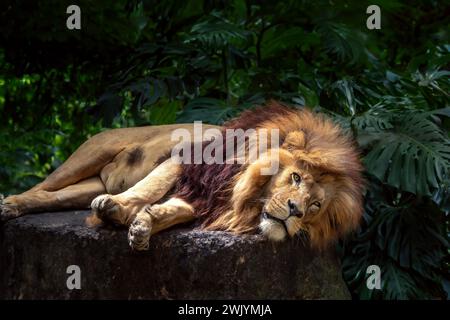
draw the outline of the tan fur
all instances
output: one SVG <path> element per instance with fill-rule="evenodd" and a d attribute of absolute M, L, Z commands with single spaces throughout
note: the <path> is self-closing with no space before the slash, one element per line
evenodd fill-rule
<path fill-rule="evenodd" d="M 211 230 L 226 230 L 237 233 L 254 232 L 259 228 L 270 239 L 278 241 L 295 235 L 302 230 L 308 234 L 314 247 L 322 248 L 357 227 L 362 211 L 363 180 L 361 176 L 362 167 L 352 140 L 336 125 L 324 117 L 307 111 L 284 110 L 281 115 L 274 114 L 258 125 L 258 129 L 280 129 L 281 145 L 280 149 L 271 149 L 254 162 L 245 164 L 233 179 L 230 189 L 231 196 L 224 211 L 204 228 Z M 169 159 L 159 164 L 158 159 L 168 153 L 177 142 L 171 142 L 170 135 L 174 129 L 184 128 L 192 132 L 194 126 L 186 124 L 111 130 L 95 136 L 82 145 L 65 163 L 41 183 L 23 194 L 6 198 L 1 207 L 1 219 L 8 219 L 32 212 L 87 208 L 91 206 L 92 214 L 87 221 L 91 226 L 106 222 L 129 226 L 128 240 L 133 249 L 142 250 L 147 248 L 150 235 L 180 223 L 196 218 L 194 206 L 170 192 L 181 178 L 182 166 Z M 273 176 L 261 176 L 261 168 L 268 168 L 273 161 L 278 161 L 280 170 Z M 288 203 L 295 203 L 295 208 L 302 214 L 292 215 Z M 301 183 L 297 184 L 292 181 L 293 173 L 301 175 Z M 270 219 L 263 218 L 262 212 L 269 213 Z M 320 201 L 320 208 L 313 204 Z"/>

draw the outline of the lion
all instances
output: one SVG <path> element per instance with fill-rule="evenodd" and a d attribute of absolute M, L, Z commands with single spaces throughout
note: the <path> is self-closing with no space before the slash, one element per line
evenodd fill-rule
<path fill-rule="evenodd" d="M 245 111 L 237 118 L 226 123 L 222 127 L 204 125 L 224 132 L 230 129 L 278 129 L 278 144 L 269 146 L 267 150 L 252 161 L 220 164 L 216 163 L 182 163 L 173 159 L 171 153 L 177 142 L 171 140 L 171 132 L 177 129 L 194 130 L 192 124 L 181 124 L 115 129 L 97 134 L 84 143 L 58 168 L 43 181 L 24 193 L 7 197 L 1 205 L 1 219 L 6 220 L 31 213 L 91 208 L 91 215 L 85 220 L 89 226 L 112 224 L 128 227 L 128 242 L 133 250 L 148 250 L 150 236 L 176 225 L 196 221 L 200 229 L 229 231 L 237 234 L 250 233 L 260 233 L 273 242 L 299 237 L 306 238 L 311 246 L 321 250 L 358 227 L 362 215 L 364 186 L 363 169 L 356 144 L 350 136 L 323 114 L 315 113 L 307 108 L 295 108 L 271 100 L 265 105 Z M 273 162 L 277 162 L 278 170 L 271 174 L 262 174 L 262 168 Z M 200 143 L 203 147 L 212 140 L 202 139 L 191 144 Z"/>

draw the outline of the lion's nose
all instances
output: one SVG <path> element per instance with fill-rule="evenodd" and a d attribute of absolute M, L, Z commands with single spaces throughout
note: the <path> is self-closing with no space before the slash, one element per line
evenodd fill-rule
<path fill-rule="evenodd" d="M 289 214 L 291 216 L 296 216 L 300 218 L 303 217 L 303 213 L 299 210 L 297 205 L 292 201 L 290 199 L 288 200 Z"/>

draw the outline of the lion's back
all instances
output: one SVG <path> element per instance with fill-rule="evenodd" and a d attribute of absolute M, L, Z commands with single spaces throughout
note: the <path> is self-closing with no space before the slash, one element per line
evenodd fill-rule
<path fill-rule="evenodd" d="M 178 124 L 172 125 L 153 126 L 138 128 L 130 128 L 107 131 L 104 135 L 110 134 L 110 137 L 105 137 L 106 140 L 111 140 L 118 139 L 117 135 L 128 135 L 129 140 L 123 146 L 120 152 L 117 153 L 110 163 L 102 168 L 100 175 L 108 193 L 114 194 L 122 192 L 133 186 L 147 175 L 160 164 L 169 157 L 173 148 L 180 141 L 176 140 L 172 141 L 172 133 L 178 129 L 186 129 L 190 133 L 193 139 L 193 124 Z M 205 129 L 214 127 L 220 128 L 216 126 L 204 125 Z"/>

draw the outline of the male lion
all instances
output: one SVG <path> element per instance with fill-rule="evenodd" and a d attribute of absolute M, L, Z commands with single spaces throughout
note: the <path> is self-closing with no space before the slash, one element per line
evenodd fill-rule
<path fill-rule="evenodd" d="M 147 250 L 151 235 L 175 225 L 196 219 L 200 220 L 202 228 L 210 230 L 223 230 L 239 233 L 260 231 L 271 240 L 279 241 L 300 234 L 307 235 L 313 247 L 322 248 L 357 227 L 362 213 L 362 197 L 363 189 L 362 166 L 352 139 L 326 117 L 304 109 L 293 109 L 275 102 L 270 102 L 265 106 L 244 112 L 240 117 L 225 124 L 223 129 L 279 129 L 279 146 L 276 150 L 270 149 L 253 162 L 221 164 L 181 164 L 170 157 L 170 151 L 177 142 L 171 140 L 171 133 L 174 129 L 183 128 L 192 132 L 193 126 L 189 124 L 116 129 L 97 134 L 82 145 L 69 159 L 42 182 L 24 193 L 7 197 L 1 206 L 1 218 L 5 220 L 30 213 L 68 209 L 92 208 L 92 214 L 88 219 L 88 224 L 112 223 L 129 227 L 128 240 L 131 247 L 136 250 Z M 277 162 L 279 169 L 271 175 L 263 175 L 260 169 L 273 161 Z"/>

